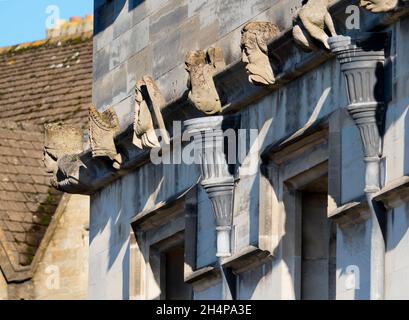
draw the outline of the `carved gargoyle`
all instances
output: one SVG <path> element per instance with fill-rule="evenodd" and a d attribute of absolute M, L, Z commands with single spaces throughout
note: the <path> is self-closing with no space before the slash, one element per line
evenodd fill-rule
<path fill-rule="evenodd" d="M 169 144 L 170 140 L 162 117 L 161 110 L 166 102 L 159 89 L 153 79 L 149 76 L 145 76 L 137 82 L 135 90 L 135 110 L 133 143 L 140 149 L 147 149 L 161 146 L 157 135 L 158 131 L 164 143 Z"/>
<path fill-rule="evenodd" d="M 275 77 L 270 62 L 268 52 L 268 42 L 279 34 L 279 29 L 275 24 L 268 22 L 250 22 L 243 27 L 241 40 L 242 54 L 242 60 L 246 65 L 246 69 L 249 76 L 249 81 L 256 85 L 271 85 L 275 83 Z"/>
<path fill-rule="evenodd" d="M 106 157 L 112 160 L 114 168 L 119 169 L 122 162 L 122 156 L 117 152 L 114 140 L 115 134 L 117 134 L 120 130 L 118 118 L 114 110 L 109 109 L 101 113 L 97 111 L 96 106 L 91 105 L 89 109 L 89 129 L 90 143 L 93 157 Z"/>
<path fill-rule="evenodd" d="M 307 51 L 317 50 L 317 47 L 314 43 L 313 39 L 317 40 L 323 44 L 325 48 L 329 50 L 328 40 L 329 36 L 326 32 L 327 28 L 331 36 L 337 36 L 332 18 L 328 10 L 329 5 L 331 0 L 309 0 L 300 10 L 298 15 L 299 19 L 298 23 L 293 28 L 293 36 L 297 44 Z"/>
<path fill-rule="evenodd" d="M 76 154 L 82 152 L 83 146 L 83 131 L 79 128 L 61 123 L 44 124 L 45 132 L 44 151 L 43 160 L 47 173 L 52 173 L 55 175 L 58 169 L 57 161 L 65 155 L 72 154 Z"/>
<path fill-rule="evenodd" d="M 73 126 L 60 123 L 45 124 L 45 135 L 44 156 L 43 160 L 47 172 L 54 174 L 49 183 L 58 190 L 69 192 L 70 191 L 87 190 L 92 184 L 92 183 L 86 186 L 79 182 L 79 170 L 80 166 L 78 166 L 79 155 L 83 150 L 83 133 L 82 129 Z"/>
<path fill-rule="evenodd" d="M 62 156 L 58 161 L 57 171 L 51 181 L 51 185 L 58 190 L 69 193 L 78 194 L 91 194 L 98 189 L 98 185 L 96 185 L 96 181 L 104 174 L 108 172 L 113 172 L 113 167 L 102 161 L 97 161 L 92 157 L 91 153 L 82 153 L 80 154 L 70 154 Z"/>
<path fill-rule="evenodd" d="M 186 69 L 189 73 L 189 84 L 190 90 L 188 100 L 199 110 L 208 115 L 218 114 L 221 110 L 221 102 L 212 77 L 219 71 L 225 67 L 222 49 L 218 48 L 209 48 L 207 52 L 201 50 L 189 52 L 186 57 Z"/>
<path fill-rule="evenodd" d="M 361 0 L 360 2 L 360 6 L 365 9 L 373 13 L 380 13 L 392 11 L 394 9 L 398 6 L 399 0 Z"/>

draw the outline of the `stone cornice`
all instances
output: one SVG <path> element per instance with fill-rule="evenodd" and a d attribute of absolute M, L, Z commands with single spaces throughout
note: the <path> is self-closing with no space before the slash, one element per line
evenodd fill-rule
<path fill-rule="evenodd" d="M 191 284 L 198 283 L 202 281 L 206 282 L 214 278 L 220 278 L 220 269 L 216 266 L 208 266 L 199 269 L 185 276 L 184 282 Z"/>
<path fill-rule="evenodd" d="M 154 206 L 137 214 L 132 218 L 130 222 L 133 227 L 143 231 L 146 231 L 154 227 L 164 224 L 172 215 L 176 216 L 181 214 L 174 208 L 179 205 L 183 206 L 185 197 L 191 190 L 197 186 L 197 182 L 188 188 L 172 196 L 165 200 L 158 203 Z M 166 217 L 166 219 L 163 218 Z"/>
<path fill-rule="evenodd" d="M 249 83 L 244 63 L 237 61 L 229 65 L 214 76 L 215 83 L 223 105 L 222 114 L 234 113 L 253 102 L 258 100 L 270 94 L 279 88 L 300 77 L 333 57 L 332 53 L 323 50 L 311 53 L 304 53 L 296 47 L 292 35 L 292 29 L 284 30 L 284 31 L 268 44 L 270 55 L 273 61 L 277 61 L 274 65 L 274 70 L 277 75 L 275 84 L 268 87 L 258 87 Z M 137 148 L 132 144 L 133 126 L 131 125 L 116 136 L 115 141 L 118 151 L 123 155 L 123 162 L 119 170 L 114 170 L 101 159 L 93 159 L 87 162 L 87 167 L 98 166 L 98 175 L 89 188 L 74 187 L 61 188 L 61 190 L 70 193 L 91 194 L 116 180 L 149 161 L 149 152 Z M 187 100 L 187 91 L 180 97 L 167 103 L 162 110 L 165 125 L 170 133 L 172 126 L 172 122 L 177 120 L 181 121 L 200 116 Z M 361 31 L 371 31 L 383 29 L 409 13 L 409 6 L 406 2 L 404 7 L 386 14 L 366 14 L 361 16 Z M 330 11 L 335 21 L 344 17 L 346 5 L 351 5 L 351 1 L 339 0 L 330 7 Z M 82 156 L 87 157 L 91 150 L 86 150 Z M 356 5 L 359 1 L 352 1 Z"/>
<path fill-rule="evenodd" d="M 328 214 L 328 218 L 332 219 L 341 227 L 347 227 L 355 224 L 359 224 L 369 219 L 370 215 L 369 207 L 366 199 L 362 198 L 345 204 L 339 207 Z"/>
<path fill-rule="evenodd" d="M 270 252 L 262 250 L 259 248 L 251 245 L 242 249 L 230 257 L 226 258 L 222 260 L 222 268 L 231 268 L 235 274 L 239 274 L 251 269 L 264 263 L 274 258 Z"/>
<path fill-rule="evenodd" d="M 378 192 L 374 196 L 374 200 L 381 202 L 385 205 L 386 208 L 391 209 L 396 208 L 404 204 L 409 198 L 409 176 L 403 176 L 392 181 L 388 183 Z"/>

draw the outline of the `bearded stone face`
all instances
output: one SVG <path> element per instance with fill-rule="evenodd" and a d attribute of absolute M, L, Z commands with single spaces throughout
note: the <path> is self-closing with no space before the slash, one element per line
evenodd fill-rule
<path fill-rule="evenodd" d="M 263 53 L 257 45 L 252 46 L 245 46 L 243 50 L 242 60 L 246 65 L 246 69 L 249 76 L 249 81 L 254 84 L 261 84 L 265 85 L 274 84 L 275 80 L 270 64 L 269 60 L 267 55 Z"/>
<path fill-rule="evenodd" d="M 246 65 L 246 69 L 249 76 L 249 81 L 256 85 L 269 85 L 274 84 L 275 78 L 270 63 L 267 53 L 267 45 L 259 31 L 252 31 L 243 32 L 242 39 L 242 60 Z"/>

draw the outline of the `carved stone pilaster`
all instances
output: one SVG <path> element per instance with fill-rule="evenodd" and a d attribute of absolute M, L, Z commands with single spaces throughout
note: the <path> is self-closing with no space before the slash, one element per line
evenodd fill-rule
<path fill-rule="evenodd" d="M 398 6 L 399 2 L 399 0 L 361 0 L 360 2 L 360 6 L 365 9 L 373 13 L 380 13 L 389 12 L 393 10 Z"/>
<path fill-rule="evenodd" d="M 97 111 L 95 106 L 91 104 L 89 111 L 89 129 L 90 143 L 93 157 L 106 157 L 110 159 L 114 162 L 113 166 L 118 170 L 122 162 L 121 155 L 117 152 L 114 140 L 115 135 L 119 132 L 120 128 L 118 118 L 114 110 L 109 109 L 101 113 Z"/>
<path fill-rule="evenodd" d="M 387 43 L 387 34 L 383 33 L 365 33 L 353 38 L 344 36 L 333 37 L 329 39 L 330 46 L 340 62 L 342 71 L 345 79 L 349 104 L 348 109 L 349 113 L 359 129 L 363 145 L 364 160 L 367 164 L 366 188 L 365 192 L 375 192 L 379 191 L 379 177 L 377 173 L 381 154 L 381 133 L 383 129 L 384 115 L 386 107 L 385 98 L 384 75 L 385 50 Z"/>
<path fill-rule="evenodd" d="M 332 50 L 336 55 L 341 64 L 341 68 L 345 79 L 349 104 L 348 109 L 349 113 L 359 128 L 363 145 L 364 161 L 366 166 L 365 179 L 365 191 L 368 205 L 370 221 L 370 297 L 377 300 L 384 298 L 385 269 L 385 244 L 383 231 L 385 227 L 383 217 L 386 211 L 372 200 L 380 188 L 380 167 L 381 145 L 381 133 L 383 129 L 385 106 L 384 70 L 385 54 L 388 38 L 386 33 L 365 33 L 352 38 L 343 36 L 334 37 L 329 39 L 329 44 Z"/>
<path fill-rule="evenodd" d="M 230 242 L 230 238 L 232 225 L 234 186 L 234 177 L 230 174 L 224 150 L 224 129 L 233 127 L 236 119 L 235 117 L 226 118 L 222 116 L 215 116 L 211 117 L 198 118 L 185 121 L 184 124 L 186 131 L 194 137 L 195 151 L 195 161 L 200 164 L 202 179 L 201 183 L 207 193 L 212 205 L 216 221 L 217 239 L 217 257 L 227 257 L 231 255 Z"/>

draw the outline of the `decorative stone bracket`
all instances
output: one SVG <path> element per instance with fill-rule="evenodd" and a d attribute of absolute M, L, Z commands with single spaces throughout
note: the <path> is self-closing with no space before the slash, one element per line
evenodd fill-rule
<path fill-rule="evenodd" d="M 235 183 L 233 175 L 229 172 L 224 150 L 224 130 L 228 128 L 233 128 L 237 117 L 212 116 L 188 120 L 184 122 L 185 129 L 187 133 L 193 136 L 195 147 L 195 161 L 200 164 L 202 180 L 201 184 L 204 188 L 211 202 L 216 221 L 217 239 L 217 257 L 227 257 L 231 256 L 230 240 L 231 236 L 233 209 L 234 185 Z"/>
<path fill-rule="evenodd" d="M 384 123 L 384 116 L 386 108 L 384 71 L 385 53 L 389 36 L 385 33 L 361 33 L 353 38 L 342 36 L 333 37 L 328 41 L 332 51 L 337 57 L 341 65 L 341 69 L 345 79 L 349 104 L 347 108 L 350 115 L 359 129 L 363 146 L 364 160 L 366 166 L 365 179 L 365 191 L 369 210 L 370 224 L 370 266 L 371 270 L 370 277 L 371 284 L 370 289 L 370 296 L 372 300 L 379 300 L 384 298 L 385 269 L 384 208 L 373 201 L 374 196 L 380 189 L 380 158 L 382 154 L 381 145 L 381 140 Z"/>
<path fill-rule="evenodd" d="M 346 86 L 349 104 L 347 108 L 350 115 L 359 129 L 363 145 L 364 160 L 367 165 L 365 192 L 373 193 L 379 191 L 379 164 L 382 153 L 381 146 L 381 136 L 384 124 L 384 116 L 386 108 L 385 98 L 384 75 L 385 49 L 386 49 L 388 37 L 386 33 L 364 33 L 354 38 L 342 36 L 333 37 L 329 39 L 330 46 L 340 62 L 342 71 L 346 82 Z"/>

